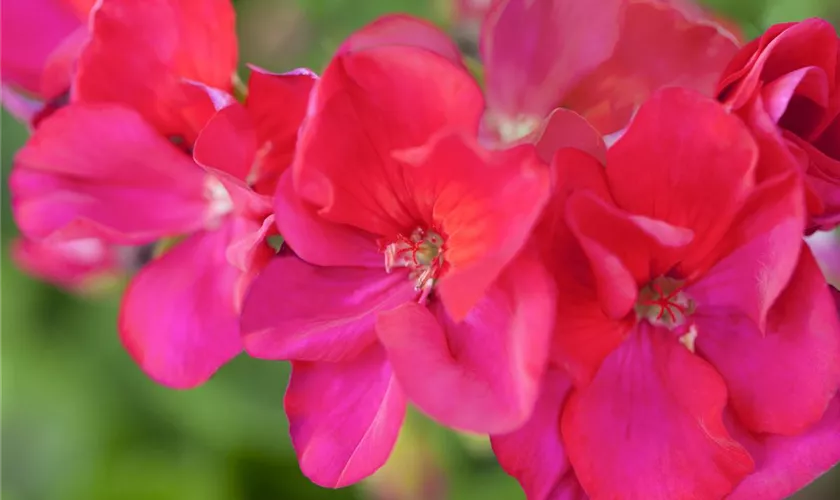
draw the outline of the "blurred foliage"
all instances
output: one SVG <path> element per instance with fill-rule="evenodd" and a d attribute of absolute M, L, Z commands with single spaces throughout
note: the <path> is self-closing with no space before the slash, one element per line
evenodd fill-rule
<path fill-rule="evenodd" d="M 6 201 L 2 215 L 2 330 L 3 334 L 2 383 L 2 495 L 5 500 L 233 500 L 380 498 L 384 500 L 458 499 L 509 500 L 523 497 L 514 480 L 503 474 L 493 459 L 485 438 L 455 436 L 412 412 L 390 463 L 370 481 L 341 491 L 325 490 L 311 484 L 299 472 L 289 440 L 281 405 L 288 365 L 239 357 L 202 388 L 189 391 L 174 391 L 155 385 L 139 371 L 123 350 L 114 331 L 120 295 L 117 290 L 105 297 L 75 297 L 23 276 L 9 260 L 8 246 L 16 233 Z M 247 62 L 280 72 L 304 65 L 319 71 L 345 36 L 382 13 L 399 11 L 418 15 L 446 24 L 447 0 L 237 0 L 242 70 Z M 836 21 L 840 15 L 838 0 L 707 0 L 718 12 L 739 22 L 750 39 L 771 23 L 820 15 Z M 13 155 L 26 138 L 26 130 L 4 112 L 0 123 L 2 144 L 3 200 L 8 200 L 7 179 Z M 827 476 L 800 499 L 840 498 L 834 480 Z"/>

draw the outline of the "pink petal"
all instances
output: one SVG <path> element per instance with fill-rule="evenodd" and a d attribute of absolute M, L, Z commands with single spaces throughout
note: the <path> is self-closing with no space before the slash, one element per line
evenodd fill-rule
<path fill-rule="evenodd" d="M 577 85 L 563 101 L 564 105 L 580 113 L 605 135 L 624 128 L 637 108 L 658 89 L 669 86 L 678 86 L 696 90 L 707 96 L 712 96 L 720 74 L 739 48 L 737 39 L 714 22 L 688 13 L 674 2 L 658 0 L 626 1 L 619 38 L 611 57 L 583 79 L 576 81 Z"/>
<path fill-rule="evenodd" d="M 196 233 L 142 269 L 132 281 L 123 298 L 119 321 L 120 337 L 129 353 L 149 377 L 161 384 L 174 388 L 184 389 L 198 386 L 210 378 L 218 368 L 242 351 L 234 292 L 240 271 L 228 263 L 225 255 L 228 244 L 234 236 L 232 225 L 226 224 L 216 230 Z"/>
<path fill-rule="evenodd" d="M 576 478 L 567 457 L 560 432 L 560 420 L 561 410 L 568 393 L 572 386 L 569 378 L 559 371 L 548 369 L 542 383 L 542 390 L 531 417 L 522 427 L 512 433 L 490 436 L 493 450 L 502 468 L 519 481 L 528 499 L 533 500 L 583 500 L 587 498 Z"/>
<path fill-rule="evenodd" d="M 781 436 L 773 435 L 749 439 L 739 438 L 748 448 L 756 461 L 756 471 L 745 478 L 727 498 L 731 500 L 752 500 L 758 498 L 783 498 L 796 492 L 840 462 L 840 397 L 835 397 L 819 422 L 802 434 L 794 436 Z"/>
<path fill-rule="evenodd" d="M 437 54 L 458 65 L 463 65 L 460 52 L 457 46 L 446 34 L 433 24 L 425 20 L 402 14 L 391 14 L 379 18 L 353 34 L 344 43 L 338 51 L 354 52 L 381 46 L 406 46 L 424 49 Z"/>
<path fill-rule="evenodd" d="M 791 435 L 800 433 L 819 420 L 840 385 L 840 325 L 835 304 L 810 252 L 805 247 L 800 256 L 798 266 L 785 290 L 775 303 L 768 316 L 766 332 L 761 332 L 752 322 L 740 320 L 726 311 L 697 312 L 698 333 L 697 344 L 698 352 L 713 364 L 728 386 L 731 407 L 738 418 L 750 431 Z"/>
<path fill-rule="evenodd" d="M 71 105 L 60 110 L 40 124 L 26 145 L 17 154 L 11 179 L 12 203 L 18 225 L 30 238 L 46 238 L 61 232 L 68 238 L 103 237 L 114 243 L 134 244 L 151 242 L 161 237 L 192 232 L 205 226 L 214 216 L 214 207 L 206 196 L 207 176 L 191 159 L 159 135 L 133 111 L 109 105 Z"/>
<path fill-rule="evenodd" d="M 259 358 L 316 361 L 340 361 L 356 355 L 376 341 L 374 324 L 378 313 L 389 310 L 413 299 L 416 294 L 405 272 L 386 273 L 383 269 L 371 269 L 347 267 L 321 267 L 312 265 L 292 255 L 284 255 L 273 259 L 252 285 L 243 307 L 241 324 L 247 353 Z"/>
<path fill-rule="evenodd" d="M 285 409 L 290 425 L 290 434 L 303 473 L 318 485 L 333 488 L 348 486 L 374 473 L 388 458 L 399 433 L 406 407 L 405 398 L 392 373 L 382 349 L 375 345 L 355 357 L 338 363 L 294 362 L 292 373 L 285 399 Z"/>
<path fill-rule="evenodd" d="M 344 266 L 365 267 L 375 269 L 384 269 L 385 265 L 384 255 L 378 249 L 375 236 L 347 225 L 330 222 L 319 216 L 315 208 L 299 197 L 293 186 L 293 176 L 290 170 L 282 175 L 278 184 L 277 194 L 274 199 L 274 206 L 277 225 L 287 244 L 304 260 L 312 264 L 327 266 Z M 330 191 L 330 185 L 324 182 L 325 190 Z"/>
<path fill-rule="evenodd" d="M 430 310 L 415 302 L 408 302 L 392 311 L 380 313 L 376 325 L 376 331 L 387 352 L 396 376 L 411 401 L 432 417 L 448 426 L 476 432 L 503 433 L 515 429 L 529 418 L 537 397 L 547 352 L 547 344 L 553 325 L 554 291 L 538 261 L 522 256 L 505 270 L 483 299 L 470 312 L 462 322 L 456 324 L 432 298 Z"/>
<path fill-rule="evenodd" d="M 344 54 L 333 59 L 316 86 L 306 122 L 301 130 L 293 169 L 296 189 L 301 196 L 319 209 L 322 216 L 334 222 L 348 224 L 377 235 L 392 237 L 415 225 L 417 218 L 410 208 L 414 194 L 405 188 L 403 170 L 391 156 L 393 150 L 421 146 L 434 134 L 445 127 L 475 133 L 483 107 L 483 99 L 479 88 L 467 71 L 434 53 L 408 46 L 384 46 Z"/>
<path fill-rule="evenodd" d="M 74 89 L 74 99 L 90 102 L 115 102 L 137 109 L 161 134 L 181 136 L 190 144 L 214 111 L 206 96 L 185 90 L 183 80 L 193 81 L 224 90 L 230 90 L 237 59 L 237 43 L 234 28 L 234 10 L 229 0 L 183 0 L 176 2 L 165 0 L 103 0 L 94 13 L 91 39 L 80 58 Z"/>
<path fill-rule="evenodd" d="M 3 5 L 3 13 L 0 24 L 2 52 L 0 59 L 0 71 L 3 83 L 42 98 L 50 98 L 55 96 L 41 95 L 41 78 L 49 57 L 60 44 L 77 29 L 83 25 L 83 18 L 79 17 L 74 10 L 60 0 L 4 0 Z"/>
<path fill-rule="evenodd" d="M 17 91 L 9 85 L 3 84 L 1 88 L 0 100 L 4 109 L 21 122 L 27 123 L 31 122 L 38 112 L 44 107 L 44 103 L 39 100 L 31 98 Z"/>
<path fill-rule="evenodd" d="M 642 216 L 628 214 L 608 204 L 590 192 L 583 191 L 572 194 L 568 201 L 566 218 L 569 225 L 590 261 L 590 267 L 595 278 L 601 304 L 606 314 L 613 319 L 620 319 L 631 311 L 637 299 L 638 287 L 649 281 L 650 277 L 664 274 L 673 267 L 681 255 L 680 251 L 693 241 L 694 235 L 691 230 Z"/>
<path fill-rule="evenodd" d="M 715 252 L 724 256 L 704 273 L 700 281 L 689 287 L 686 291 L 695 303 L 698 311 L 707 314 L 722 314 L 743 315 L 763 332 L 768 311 L 787 284 L 796 267 L 802 245 L 800 238 L 804 228 L 804 206 L 798 175 L 793 171 L 764 182 L 753 191 L 722 242 L 718 246 Z"/>
<path fill-rule="evenodd" d="M 670 332 L 641 323 L 621 346 L 605 359 L 591 385 L 571 393 L 562 416 L 562 433 L 570 461 L 584 489 L 592 498 L 643 498 L 652 500 L 682 498 L 724 498 L 753 467 L 751 456 L 728 434 L 721 417 L 727 395 L 724 383 L 711 367 L 682 346 Z"/>
<path fill-rule="evenodd" d="M 533 147 L 526 145 L 501 151 L 487 151 L 476 144 L 475 139 L 458 134 L 442 133 L 420 148 L 393 152 L 394 156 L 405 164 L 402 185 L 410 191 L 413 207 L 419 215 L 418 219 L 438 228 L 447 236 L 445 256 L 449 268 L 438 284 L 439 299 L 456 322 L 462 319 L 481 297 L 502 270 L 527 242 L 532 228 L 537 222 L 550 193 L 550 172 L 538 158 Z"/>
<path fill-rule="evenodd" d="M 565 95 L 585 76 L 610 57 L 618 39 L 623 1 L 619 0 L 601 0 L 595 9 L 588 0 L 504 0 L 495 5 L 488 14 L 482 30 L 481 47 L 482 59 L 485 63 L 488 107 L 494 113 L 510 119 L 533 116 L 540 120 L 561 103 Z"/>
<path fill-rule="evenodd" d="M 22 238 L 12 242 L 11 255 L 17 266 L 37 278 L 74 291 L 83 291 L 98 280 L 122 274 L 119 265 L 117 248 L 95 238 L 58 242 L 38 242 Z"/>
<path fill-rule="evenodd" d="M 317 79 L 315 74 L 307 70 L 298 70 L 283 74 L 273 74 L 252 66 L 248 87 L 246 106 L 254 124 L 258 148 L 256 162 L 251 173 L 253 177 L 252 185 L 256 192 L 273 196 L 280 175 L 291 165 L 296 147 L 298 131 L 304 118 L 309 101 L 309 95 Z"/>
<path fill-rule="evenodd" d="M 578 149 L 589 154 L 599 160 L 602 164 L 606 163 L 606 146 L 603 138 L 583 117 L 572 111 L 559 108 L 551 112 L 544 124 L 535 143 L 539 154 L 543 161 L 550 163 L 558 150 L 568 147 Z"/>
<path fill-rule="evenodd" d="M 641 108 L 626 132 L 608 151 L 607 176 L 611 191 L 619 207 L 632 213 L 663 221 L 675 226 L 693 230 L 695 237 L 681 260 L 680 269 L 685 276 L 691 274 L 700 260 L 713 250 L 724 235 L 750 192 L 758 156 L 758 148 L 745 125 L 716 102 L 689 90 L 672 88 L 660 91 Z"/>

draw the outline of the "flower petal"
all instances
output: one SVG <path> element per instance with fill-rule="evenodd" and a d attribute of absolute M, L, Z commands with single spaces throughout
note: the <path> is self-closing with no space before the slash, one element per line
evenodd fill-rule
<path fill-rule="evenodd" d="M 186 155 L 160 136 L 136 113 L 128 109 L 109 105 L 78 105 L 62 108 L 39 125 L 26 145 L 18 152 L 10 181 L 16 220 L 23 233 L 36 240 L 62 233 L 66 238 L 102 237 L 111 242 L 127 244 L 148 243 L 161 237 L 187 233 L 203 228 L 214 214 L 212 205 L 205 196 L 207 174 Z"/>
<path fill-rule="evenodd" d="M 303 198 L 317 207 L 323 217 L 334 222 L 350 224 L 373 234 L 391 237 L 412 229 L 417 218 L 412 209 L 414 194 L 407 189 L 403 180 L 403 169 L 391 156 L 391 150 L 421 146 L 443 127 L 476 132 L 483 105 L 480 89 L 467 71 L 436 54 L 418 48 L 402 46 L 386 46 L 338 55 L 328 66 L 314 92 L 308 117 L 301 131 L 293 170 L 296 190 Z M 432 81 L 425 77 L 430 74 L 436 75 Z"/>
<path fill-rule="evenodd" d="M 117 247 L 107 244 L 100 240 L 92 238 L 60 242 L 42 242 L 21 238 L 13 242 L 11 249 L 11 255 L 17 266 L 35 277 L 74 291 L 83 291 L 97 280 L 121 274 Z"/>
<path fill-rule="evenodd" d="M 258 148 L 256 160 L 252 173 L 253 179 L 252 185 L 255 191 L 262 194 L 273 195 L 280 175 L 291 165 L 295 151 L 298 132 L 305 115 L 311 91 L 318 77 L 309 70 L 301 69 L 282 74 L 274 74 L 252 66 L 248 86 L 248 96 L 245 104 L 254 124 Z"/>
<path fill-rule="evenodd" d="M 737 39 L 712 20 L 689 12 L 676 2 L 665 0 L 644 0 L 626 2 L 618 41 L 610 58 L 580 81 L 563 101 L 564 105 L 580 113 L 605 135 L 624 128 L 638 107 L 658 89 L 669 86 L 677 86 L 696 90 L 707 96 L 712 96 L 719 76 L 739 47 Z M 693 2 L 684 2 L 687 6 L 696 8 Z"/>
<path fill-rule="evenodd" d="M 322 267 L 311 265 L 292 255 L 282 255 L 274 258 L 254 282 L 244 304 L 241 322 L 246 351 L 251 355 L 259 358 L 316 361 L 340 361 L 356 355 L 376 341 L 374 326 L 377 313 L 389 310 L 413 299 L 416 293 L 406 273 L 397 272 L 389 274 L 382 269 L 372 269 L 348 267 Z"/>
<path fill-rule="evenodd" d="M 49 57 L 74 31 L 83 26 L 83 18 L 61 0 L 6 0 L 3 4 L 3 14 L 0 22 L 1 44 L 3 48 L 0 67 L 3 83 L 41 98 L 48 99 L 55 95 L 41 95 L 41 79 Z"/>
<path fill-rule="evenodd" d="M 389 14 L 381 17 L 351 35 L 342 45 L 338 52 L 351 52 L 364 50 L 369 48 L 385 46 L 406 46 L 424 49 L 437 54 L 457 65 L 463 65 L 460 51 L 455 43 L 446 34 L 433 24 L 425 20 L 402 14 Z"/>
<path fill-rule="evenodd" d="M 701 279 L 686 290 L 700 312 L 717 311 L 711 314 L 727 314 L 742 315 L 764 332 L 768 310 L 785 288 L 797 264 L 802 246 L 801 237 L 804 227 L 804 207 L 799 176 L 796 172 L 789 172 L 763 183 L 753 191 L 722 242 L 717 247 L 715 255 L 723 255 L 711 268 L 704 272 Z"/>
<path fill-rule="evenodd" d="M 393 152 L 405 164 L 403 185 L 412 191 L 414 209 L 421 220 L 430 222 L 447 236 L 445 258 L 449 268 L 437 286 L 441 301 L 455 321 L 462 319 L 481 297 L 502 270 L 527 242 L 532 228 L 536 224 L 549 197 L 550 185 L 550 172 L 538 158 L 534 147 L 526 145 L 501 151 L 486 151 L 471 138 L 456 134 L 442 133 L 420 148 Z"/>
<path fill-rule="evenodd" d="M 362 267 L 377 269 L 384 269 L 384 255 L 378 251 L 375 236 L 351 226 L 328 221 L 318 215 L 315 208 L 300 198 L 294 189 L 292 172 L 288 171 L 280 177 L 274 202 L 275 215 L 278 227 L 286 242 L 299 257 L 312 264 L 324 266 L 339 266 Z M 331 189 L 330 184 L 324 183 L 324 188 L 328 193 Z"/>
<path fill-rule="evenodd" d="M 691 230 L 642 216 L 628 214 L 617 209 L 590 192 L 585 191 L 572 194 L 568 200 L 566 219 L 586 255 L 595 278 L 601 304 L 608 316 L 619 320 L 631 311 L 637 299 L 638 287 L 649 281 L 650 277 L 665 274 L 679 259 L 680 251 L 693 241 L 694 235 Z"/>
<path fill-rule="evenodd" d="M 183 389 L 198 386 L 210 378 L 217 369 L 242 351 L 234 286 L 241 272 L 227 262 L 226 249 L 233 236 L 232 227 L 227 223 L 216 230 L 199 232 L 189 237 L 159 258 L 144 267 L 132 281 L 123 298 L 119 321 L 119 330 L 122 341 L 131 356 L 152 379 L 169 387 Z"/>
<path fill-rule="evenodd" d="M 382 349 L 374 345 L 357 356 L 337 363 L 294 362 L 291 377 L 285 398 L 285 411 L 289 420 L 291 438 L 303 473 L 318 485 L 333 488 L 348 486 L 374 473 L 387 459 L 396 441 L 404 416 L 406 405 L 404 396 L 392 373 Z"/>
<path fill-rule="evenodd" d="M 753 322 L 740 320 L 725 311 L 697 312 L 698 336 L 696 340 L 697 349 L 721 374 L 729 390 L 730 406 L 738 418 L 748 429 L 757 433 L 770 433 L 792 435 L 802 432 L 819 420 L 840 385 L 840 326 L 834 301 L 810 252 L 805 248 L 800 254 L 798 266 L 786 288 L 771 309 L 767 320 L 766 333 L 759 330 Z"/>
<path fill-rule="evenodd" d="M 576 478 L 567 457 L 560 432 L 560 420 L 561 410 L 571 386 L 571 381 L 562 372 L 549 369 L 542 383 L 542 390 L 531 417 L 523 426 L 511 433 L 491 436 L 493 450 L 502 468 L 519 481 L 528 499 L 533 500 L 583 500 L 587 498 Z"/>
<path fill-rule="evenodd" d="M 535 143 L 540 157 L 547 163 L 551 162 L 556 152 L 563 148 L 575 148 L 587 153 L 599 160 L 603 165 L 606 161 L 606 152 L 607 148 L 603 138 L 585 119 L 575 112 L 557 107 L 544 122 L 538 138 Z"/>
<path fill-rule="evenodd" d="M 745 125 L 716 102 L 689 90 L 671 88 L 660 91 L 643 105 L 626 132 L 608 151 L 607 175 L 611 191 L 619 207 L 632 213 L 663 221 L 675 226 L 693 230 L 695 237 L 679 265 L 684 275 L 695 270 L 696 262 L 710 252 L 726 233 L 753 186 L 753 178 L 758 156 L 757 146 Z"/>
<path fill-rule="evenodd" d="M 202 93 L 185 91 L 184 80 L 194 81 L 227 91 L 232 90 L 232 76 L 237 62 L 237 44 L 234 26 L 234 11 L 230 0 L 102 0 L 93 16 L 91 39 L 80 57 L 74 89 L 74 99 L 90 102 L 111 102 L 123 104 L 141 112 L 148 121 L 163 134 L 181 136 L 190 145 L 214 111 L 210 102 Z"/>
<path fill-rule="evenodd" d="M 727 498 L 731 500 L 752 500 L 758 498 L 781 498 L 793 494 L 829 470 L 840 461 L 840 396 L 836 396 L 831 403 L 820 421 L 804 433 L 794 436 L 783 436 L 771 435 L 747 440 L 739 435 L 739 440 L 745 443 L 756 462 L 756 471 L 746 477 Z"/>
<path fill-rule="evenodd" d="M 595 9 L 588 0 L 504 0 L 495 5 L 488 14 L 482 30 L 481 51 L 486 73 L 488 106 L 491 111 L 510 119 L 531 116 L 541 120 L 560 104 L 566 94 L 587 74 L 609 58 L 618 39 L 623 2 L 619 0 L 602 0 Z"/>
<path fill-rule="evenodd" d="M 254 124 L 245 107 L 238 103 L 232 103 L 219 111 L 211 118 L 198 137 L 193 148 L 193 156 L 196 161 L 203 166 L 219 170 L 226 173 L 239 180 L 244 181 L 250 172 L 257 154 L 258 143 Z"/>
<path fill-rule="evenodd" d="M 547 344 L 553 325 L 554 291 L 538 260 L 522 255 L 507 268 L 485 296 L 461 323 L 454 322 L 437 302 L 432 302 L 429 309 L 415 302 L 409 302 L 391 311 L 380 313 L 376 325 L 376 331 L 387 352 L 396 376 L 411 401 L 432 417 L 448 426 L 476 432 L 498 433 L 511 431 L 523 423 L 531 414 L 545 365 Z"/>
<path fill-rule="evenodd" d="M 728 434 L 721 419 L 727 396 L 725 385 L 711 367 L 682 346 L 669 332 L 641 322 L 628 339 L 604 361 L 590 386 L 571 392 L 562 417 L 562 433 L 569 458 L 584 489 L 593 498 L 642 498 L 651 500 L 681 498 L 724 498 L 753 467 L 751 456 Z"/>

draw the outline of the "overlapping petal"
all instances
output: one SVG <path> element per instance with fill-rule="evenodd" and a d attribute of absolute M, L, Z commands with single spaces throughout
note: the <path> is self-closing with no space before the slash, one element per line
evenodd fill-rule
<path fill-rule="evenodd" d="M 560 431 L 561 408 L 571 388 L 571 382 L 560 370 L 548 370 L 542 384 L 542 391 L 530 419 L 518 429 L 510 433 L 491 436 L 493 450 L 502 468 L 518 480 L 529 499 L 536 500 L 585 500 L 587 496 L 580 487 L 568 460 Z"/>
<path fill-rule="evenodd" d="M 272 260 L 252 285 L 242 313 L 242 328 L 248 353 L 259 358 L 316 361 L 339 361 L 355 355 L 376 342 L 374 329 L 377 314 L 412 300 L 416 293 L 404 272 L 386 273 L 381 268 L 373 269 L 346 267 L 321 267 L 309 264 L 293 255 L 282 255 Z"/>
<path fill-rule="evenodd" d="M 214 209 L 207 192 L 207 174 L 186 155 L 162 137 L 134 111 L 114 105 L 77 104 L 61 109 L 39 126 L 27 144 L 18 154 L 10 181 L 13 195 L 12 204 L 17 223 L 26 236 L 37 239 L 61 235 L 66 238 L 103 237 L 114 243 L 131 244 L 147 243 L 162 237 L 187 233 L 203 228 L 214 216 Z"/>
<path fill-rule="evenodd" d="M 523 423 L 530 415 L 538 394 L 547 355 L 547 344 L 553 325 L 554 290 L 539 261 L 524 254 L 510 265 L 461 323 L 453 321 L 439 304 L 432 304 L 427 308 L 411 301 L 391 311 L 380 313 L 376 325 L 376 330 L 393 366 L 395 375 L 411 401 L 432 417 L 452 427 L 478 432 L 498 433 L 511 431 Z"/>
<path fill-rule="evenodd" d="M 290 434 L 303 473 L 317 484 L 332 488 L 350 485 L 370 475 L 383 465 L 392 450 L 404 417 L 406 401 L 381 348 L 375 345 L 353 358 L 335 363 L 294 362 L 291 377 L 285 398 L 285 409 L 290 425 Z"/>
<path fill-rule="evenodd" d="M 164 135 L 179 136 L 188 143 L 192 143 L 201 129 L 214 112 L 212 104 L 205 94 L 190 88 L 189 81 L 199 82 L 210 87 L 232 90 L 232 76 L 237 60 L 237 43 L 234 28 L 234 12 L 230 0 L 102 0 L 93 17 L 91 38 L 81 54 L 73 90 L 73 99 L 85 102 L 105 102 L 118 103 L 136 110 Z"/>
<path fill-rule="evenodd" d="M 396 46 L 371 48 L 337 56 L 326 69 L 314 92 L 309 115 L 301 133 L 294 165 L 295 187 L 301 197 L 317 206 L 321 216 L 334 222 L 350 224 L 374 234 L 392 237 L 412 228 L 412 222 L 417 216 L 412 194 L 404 184 L 403 170 L 391 156 L 392 150 L 420 146 L 442 128 L 449 127 L 464 131 L 476 130 L 483 105 L 481 93 L 469 73 L 438 55 L 419 48 Z M 430 81 L 423 76 L 434 73 L 437 77 Z"/>
<path fill-rule="evenodd" d="M 231 221 L 215 230 L 197 232 L 142 269 L 132 281 L 123 298 L 119 321 L 120 337 L 129 354 L 150 377 L 159 383 L 174 388 L 191 388 L 205 382 L 218 368 L 242 351 L 234 285 L 242 272 L 227 261 L 226 250 L 236 228 Z"/>
<path fill-rule="evenodd" d="M 622 345 L 607 357 L 590 385 L 571 394 L 562 415 L 562 432 L 572 466 L 584 489 L 593 498 L 676 498 L 696 496 L 707 498 L 723 498 L 753 469 L 753 462 L 747 451 L 734 440 L 725 429 L 722 418 L 727 392 L 723 381 L 708 364 L 690 353 L 669 332 L 641 323 Z"/>

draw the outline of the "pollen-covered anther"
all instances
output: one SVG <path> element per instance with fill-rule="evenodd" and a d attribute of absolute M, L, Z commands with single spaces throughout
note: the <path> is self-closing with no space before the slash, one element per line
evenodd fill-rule
<path fill-rule="evenodd" d="M 687 324 L 689 316 L 694 312 L 694 303 L 683 290 L 683 285 L 680 281 L 666 277 L 658 277 L 640 290 L 635 308 L 638 320 L 646 320 L 652 324 L 674 330 Z"/>
<path fill-rule="evenodd" d="M 419 300 L 424 301 L 428 296 L 434 286 L 436 280 L 440 278 L 446 268 L 445 253 L 446 248 L 444 235 L 438 230 L 417 228 L 407 237 L 401 234 L 397 237 L 395 241 L 384 246 L 385 268 L 388 272 L 397 267 L 406 267 L 410 269 L 410 278 L 415 281 L 415 289 L 421 294 Z"/>

